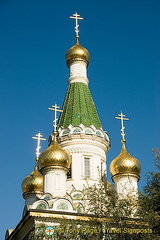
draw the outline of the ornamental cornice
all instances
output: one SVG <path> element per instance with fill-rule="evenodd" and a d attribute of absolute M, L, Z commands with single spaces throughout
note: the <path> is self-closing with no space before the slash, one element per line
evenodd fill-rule
<path fill-rule="evenodd" d="M 101 129 L 96 129 L 94 125 L 89 126 L 91 127 L 86 127 L 82 124 L 78 125 L 80 126 L 75 127 L 70 124 L 67 128 L 60 127 L 58 131 L 59 131 L 59 135 L 58 139 L 59 143 L 61 143 L 69 140 L 91 140 L 93 145 L 94 144 L 100 143 L 100 147 L 102 147 L 106 152 L 109 150 L 110 146 L 110 140 L 108 134 Z M 88 141 L 87 143 L 84 144 L 88 144 Z"/>
<path fill-rule="evenodd" d="M 24 199 L 26 196 L 30 196 L 28 197 L 33 196 L 37 195 L 35 196 L 42 195 L 43 195 L 43 191 L 30 191 L 23 193 L 23 195 Z"/>
<path fill-rule="evenodd" d="M 70 133 L 74 133 L 76 134 L 82 132 L 80 133 L 91 134 L 91 135 L 94 134 L 98 136 L 102 137 L 106 136 L 106 138 L 109 142 L 109 138 L 108 135 L 105 131 L 104 132 L 102 128 L 96 129 L 97 128 L 93 125 L 92 125 L 88 127 L 87 127 L 81 123 L 79 126 L 74 126 L 71 124 L 67 127 L 69 128 L 64 128 L 62 125 L 58 130 L 60 136 L 65 135 L 70 132 Z M 66 130 L 69 130 L 67 133 Z"/>
<path fill-rule="evenodd" d="M 84 83 L 88 85 L 89 81 L 88 78 L 81 76 L 72 76 L 68 79 L 68 83 L 70 84 L 76 82 L 80 82 Z"/>
<path fill-rule="evenodd" d="M 110 146 L 109 142 L 107 142 L 101 139 L 100 141 L 97 141 L 97 139 L 93 140 L 93 139 L 89 137 L 89 138 L 84 137 L 83 139 L 78 137 L 79 136 L 74 136 L 73 138 L 67 137 L 63 138 L 59 138 L 59 143 L 62 148 L 75 147 L 73 146 L 77 145 L 77 147 L 85 146 L 85 149 L 90 148 L 90 149 L 92 148 L 93 149 L 94 147 L 95 151 L 93 152 L 97 153 L 97 151 L 102 151 L 106 153 L 110 148 Z"/>
<path fill-rule="evenodd" d="M 105 153 L 106 152 L 102 151 L 102 149 L 95 147 L 91 146 L 79 145 L 71 145 L 73 146 L 69 145 L 71 146 L 65 146 L 64 149 L 70 154 L 78 153 L 85 154 L 90 154 L 94 155 L 92 154 L 98 155 L 103 158 L 105 159 Z"/>
<path fill-rule="evenodd" d="M 47 167 L 43 167 L 41 170 L 41 171 L 43 175 L 51 171 L 58 170 L 60 170 L 64 172 L 64 171 L 67 172 L 68 172 L 68 169 L 64 167 L 60 166 L 45 166 Z"/>
<path fill-rule="evenodd" d="M 124 178 L 122 177 L 127 177 L 129 180 L 131 177 L 136 179 L 138 182 L 140 180 L 140 176 L 136 174 L 130 173 L 117 173 L 119 174 L 114 174 L 116 175 L 112 176 L 112 180 L 114 183 L 116 179 L 116 181 L 121 180 Z"/>
<path fill-rule="evenodd" d="M 88 64 L 88 61 L 84 59 L 80 58 L 74 58 L 72 59 L 71 59 L 67 62 L 67 66 L 70 67 L 72 67 L 70 66 L 76 63 L 80 63 L 86 66 L 87 68 Z"/>
<path fill-rule="evenodd" d="M 76 60 L 74 60 L 72 65 L 76 64 L 80 64 L 85 66 L 86 68 L 86 61 L 82 61 L 82 59 L 80 58 L 76 58 Z"/>

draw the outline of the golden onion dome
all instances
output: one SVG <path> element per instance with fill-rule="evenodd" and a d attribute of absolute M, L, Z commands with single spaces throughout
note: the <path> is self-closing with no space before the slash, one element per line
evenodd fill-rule
<path fill-rule="evenodd" d="M 59 167 L 63 167 L 68 169 L 70 166 L 71 162 L 69 154 L 63 149 L 62 149 L 58 143 L 56 138 L 57 134 L 58 133 L 54 132 L 54 139 L 49 147 L 41 153 L 39 157 L 39 161 L 41 169 L 47 167 L 52 167 L 50 166 Z"/>
<path fill-rule="evenodd" d="M 26 177 L 23 181 L 22 184 L 22 189 L 23 193 L 30 192 L 40 192 L 38 191 L 42 192 L 43 190 L 43 176 L 39 171 L 37 166 L 37 164 L 31 174 Z"/>
<path fill-rule="evenodd" d="M 120 154 L 113 160 L 112 161 L 110 165 L 110 172 L 112 176 L 112 177 L 119 174 L 134 174 L 139 176 L 141 169 L 140 162 L 135 158 L 129 154 L 126 148 L 125 144 L 125 140 L 122 140 L 122 149 Z"/>
<path fill-rule="evenodd" d="M 66 61 L 69 68 L 71 62 L 74 60 L 82 60 L 86 62 L 88 66 L 88 64 L 90 59 L 90 55 L 87 49 L 83 47 L 79 44 L 78 40 L 77 40 L 75 45 L 68 50 L 66 54 Z"/>

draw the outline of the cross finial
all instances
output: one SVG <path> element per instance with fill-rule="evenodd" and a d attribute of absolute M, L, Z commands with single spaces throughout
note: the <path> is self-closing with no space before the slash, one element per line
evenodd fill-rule
<path fill-rule="evenodd" d="M 57 117 L 57 112 L 64 112 L 58 108 L 60 108 L 61 107 L 57 106 L 57 104 L 53 105 L 52 106 L 52 107 L 47 109 L 54 111 L 54 118 L 53 123 L 54 131 L 56 131 L 57 123 L 58 118 Z"/>
<path fill-rule="evenodd" d="M 124 124 L 124 120 L 130 120 L 127 118 L 125 118 L 125 116 L 122 112 L 122 110 L 120 114 L 117 115 L 119 116 L 114 118 L 122 120 L 121 121 L 121 132 L 122 140 L 125 140 L 125 135 L 124 128 L 125 130 Z"/>
<path fill-rule="evenodd" d="M 79 20 L 83 20 L 82 16 L 81 18 L 79 14 L 75 13 L 75 14 L 72 15 L 74 16 L 70 16 L 71 19 L 75 19 L 76 22 L 75 27 L 76 38 L 78 41 L 79 35 L 79 31 L 78 26 L 79 28 L 78 21 Z"/>
<path fill-rule="evenodd" d="M 34 139 L 38 140 L 37 142 L 36 155 L 37 159 L 38 158 L 40 154 L 40 151 L 39 151 L 41 147 L 40 144 L 41 139 L 42 140 L 46 140 L 46 139 L 42 137 L 44 136 L 40 134 L 40 131 L 39 133 L 35 135 L 36 136 L 31 138 Z"/>

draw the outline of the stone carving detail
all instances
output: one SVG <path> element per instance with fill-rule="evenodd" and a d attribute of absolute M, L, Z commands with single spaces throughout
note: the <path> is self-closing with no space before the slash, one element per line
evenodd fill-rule
<path fill-rule="evenodd" d="M 103 138 L 107 141 L 109 142 L 110 140 L 107 133 L 101 129 L 96 129 L 94 126 L 86 127 L 82 124 L 81 123 L 78 127 L 74 127 L 71 125 L 70 124 L 68 128 L 62 128 L 64 127 L 59 128 L 59 136 L 62 137 L 68 135 L 77 134 L 81 135 L 79 134 L 92 135 L 97 136 L 101 138 Z"/>
<path fill-rule="evenodd" d="M 94 154 L 98 155 L 103 156 L 103 153 L 100 149 L 92 147 L 85 146 L 87 147 L 83 146 L 67 146 L 69 147 L 64 147 L 65 150 L 71 154 L 76 153 Z"/>

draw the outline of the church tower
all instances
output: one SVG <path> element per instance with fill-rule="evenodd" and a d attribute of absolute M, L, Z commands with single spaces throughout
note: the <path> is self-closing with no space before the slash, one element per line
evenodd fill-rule
<path fill-rule="evenodd" d="M 104 174 L 106 171 L 106 154 L 110 147 L 110 141 L 108 135 L 103 129 L 88 86 L 87 68 L 89 63 L 90 57 L 88 50 L 81 46 L 79 42 L 79 29 L 78 20 L 83 19 L 76 13 L 71 18 L 76 20 L 75 32 L 76 34 L 76 44 L 68 50 L 66 54 L 66 62 L 70 73 L 68 81 L 69 84 L 66 96 L 64 102 L 58 125 L 58 129 L 59 135 L 58 139 L 61 147 L 67 151 L 71 157 L 71 166 L 67 181 L 67 190 L 69 194 L 74 191 L 81 191 L 87 183 L 91 185 L 99 180 L 99 173 Z"/>
<path fill-rule="evenodd" d="M 54 111 L 53 132 L 50 137 L 49 147 L 40 154 L 40 141 L 43 140 L 41 133 L 37 134 L 34 138 L 38 140 L 36 154 L 36 166 L 33 172 L 23 181 L 22 186 L 23 195 L 26 201 L 25 203 L 24 216 L 28 209 L 37 209 L 64 210 L 70 212 L 85 212 L 85 208 L 82 202 L 84 188 L 98 182 L 99 178 L 105 174 L 106 174 L 106 154 L 110 147 L 110 141 L 108 135 L 103 129 L 90 92 L 88 86 L 87 69 L 90 57 L 88 50 L 81 46 L 79 42 L 79 29 L 78 20 L 82 19 L 77 13 L 70 17 L 76 20 L 75 32 L 76 34 L 76 44 L 68 50 L 66 54 L 66 62 L 70 72 L 68 83 L 69 84 L 62 110 L 60 110 L 56 104 L 48 109 Z M 61 112 L 59 119 L 57 117 L 57 112 Z"/>
<path fill-rule="evenodd" d="M 66 151 L 61 148 L 57 141 L 57 134 L 56 129 L 53 134 L 54 136 L 53 140 L 49 147 L 44 151 L 40 154 L 39 160 L 42 174 L 43 174 L 44 178 L 44 187 L 43 189 L 44 193 L 50 193 L 54 198 L 57 197 L 64 197 L 66 194 L 66 178 L 68 170 L 70 166 L 70 157 Z"/>

